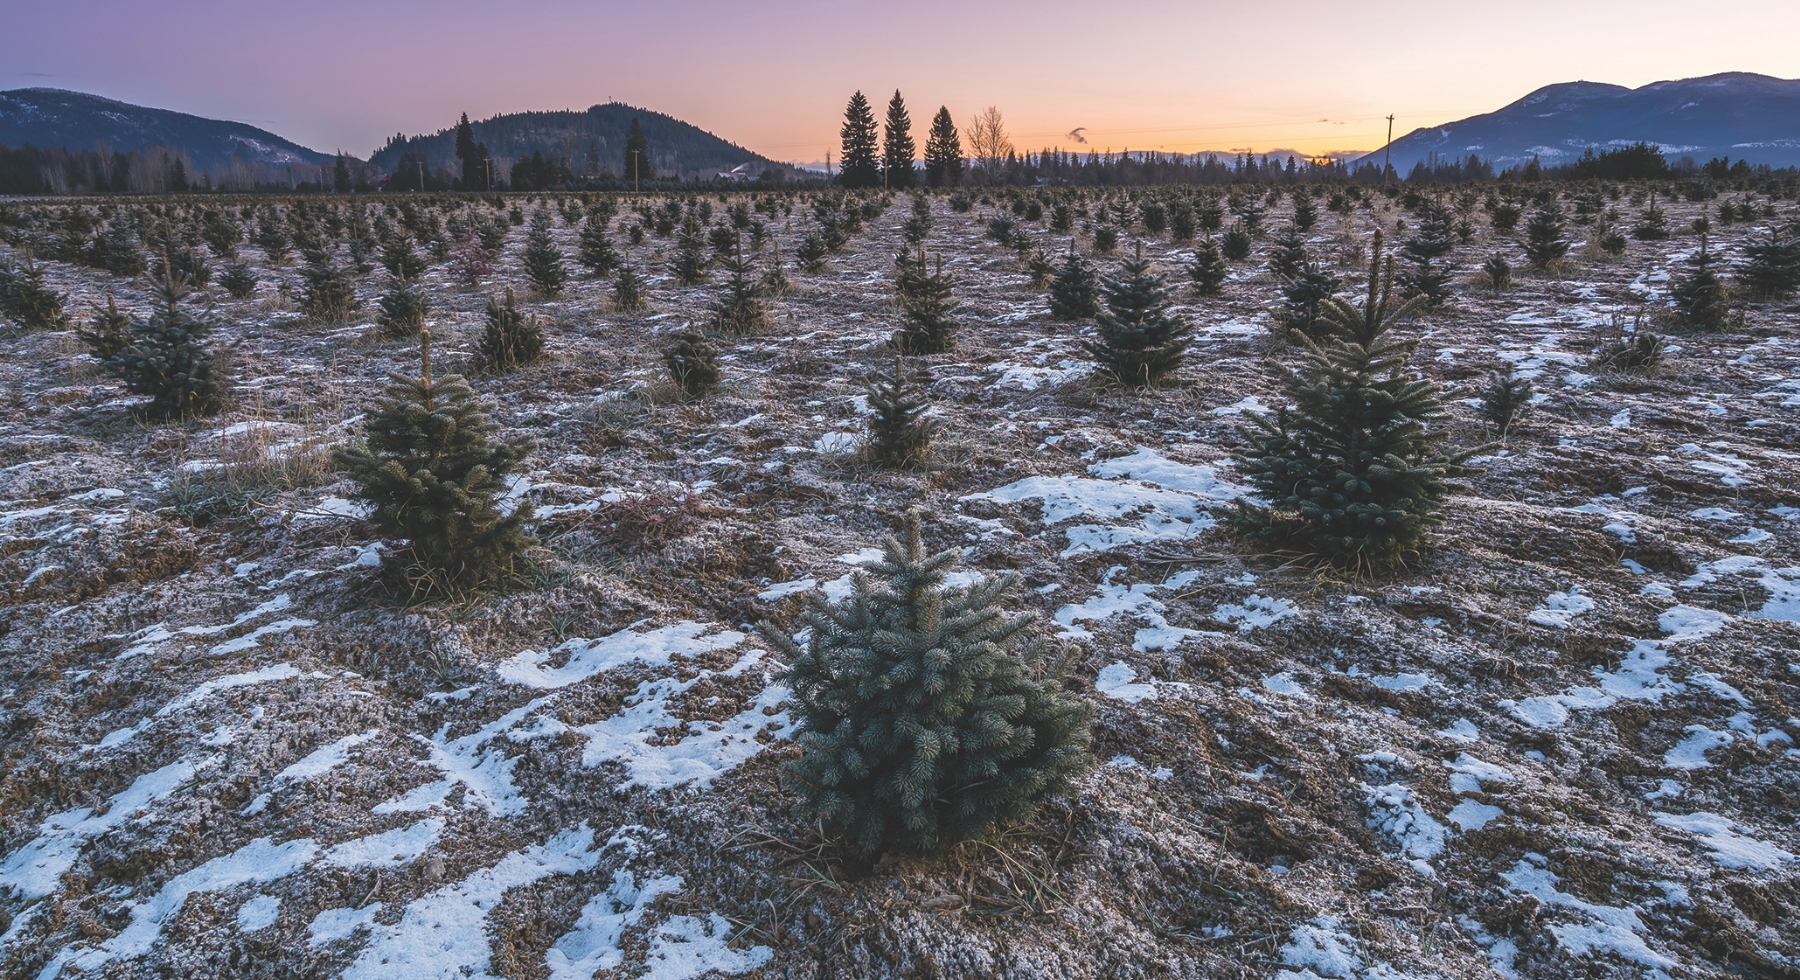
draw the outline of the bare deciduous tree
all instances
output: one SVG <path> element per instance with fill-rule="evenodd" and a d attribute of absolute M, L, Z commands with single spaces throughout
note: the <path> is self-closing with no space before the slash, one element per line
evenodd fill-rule
<path fill-rule="evenodd" d="M 973 169 L 977 182 L 991 184 L 999 182 L 1007 159 L 1014 149 L 1006 131 L 1002 114 L 996 106 L 990 106 L 975 115 L 966 130 Z"/>

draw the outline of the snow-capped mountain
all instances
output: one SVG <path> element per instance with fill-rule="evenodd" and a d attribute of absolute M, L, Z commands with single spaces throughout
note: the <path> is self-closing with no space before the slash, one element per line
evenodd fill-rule
<path fill-rule="evenodd" d="M 1635 88 L 1583 81 L 1548 85 L 1499 110 L 1434 127 L 1417 129 L 1392 144 L 1392 163 L 1402 175 L 1432 155 L 1453 159 L 1476 155 L 1500 169 L 1537 158 L 1546 165 L 1572 162 L 1592 146 L 1597 151 L 1644 142 L 1659 146 L 1672 161 L 1686 155 L 1698 162 L 1721 156 L 1780 167 L 1800 165 L 1800 82 L 1751 73 L 1725 73 L 1698 78 L 1658 82 Z M 1380 166 L 1384 154 L 1378 150 L 1361 160 Z"/>

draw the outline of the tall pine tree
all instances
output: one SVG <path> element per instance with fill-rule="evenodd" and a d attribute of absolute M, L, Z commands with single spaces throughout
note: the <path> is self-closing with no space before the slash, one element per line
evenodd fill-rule
<path fill-rule="evenodd" d="M 958 132 L 947 107 L 941 106 L 934 117 L 929 131 L 925 154 L 925 166 L 927 181 L 931 187 L 955 187 L 961 185 L 963 173 L 962 148 Z"/>
<path fill-rule="evenodd" d="M 857 90 L 847 105 L 844 122 L 840 130 L 841 142 L 840 183 L 847 188 L 864 188 L 881 186 L 881 177 L 877 156 L 877 129 L 870 105 L 862 93 Z"/>
<path fill-rule="evenodd" d="M 1092 767 L 1088 705 L 1062 690 L 1069 654 L 1045 648 L 1035 616 L 1009 614 L 1000 603 L 1017 589 L 1018 575 L 1004 572 L 961 588 L 944 584 L 960 549 L 926 554 L 916 513 L 907 515 L 904 540 L 886 539 L 883 558 L 854 573 L 852 595 L 833 603 L 818 595 L 804 619 L 808 635 L 803 648 L 784 630 L 763 625 L 762 635 L 791 666 L 783 676 L 799 706 L 801 756 L 785 765 L 786 779 L 814 812 L 861 850 L 935 853 L 1031 816 L 1039 799 L 1070 790 L 1073 780 Z"/>
<path fill-rule="evenodd" d="M 333 454 L 360 488 L 358 496 L 374 506 L 369 519 L 386 532 L 407 540 L 401 569 L 416 593 L 435 594 L 477 587 L 515 574 L 521 556 L 532 542 L 523 529 L 531 514 L 530 504 L 522 503 L 509 514 L 501 512 L 498 501 L 511 468 L 532 448 L 530 441 L 499 439 L 491 405 L 481 403 L 464 378 L 453 374 L 436 380 L 431 375 L 429 331 L 421 331 L 422 374 L 417 378 L 395 373 L 367 417 L 362 441 Z"/>
<path fill-rule="evenodd" d="M 883 140 L 883 171 L 885 187 L 895 190 L 903 190 L 912 187 L 914 182 L 914 161 L 916 146 L 910 134 L 911 121 L 900 92 L 897 88 L 887 108 Z"/>
<path fill-rule="evenodd" d="M 1122 263 L 1122 276 L 1105 278 L 1102 285 L 1105 307 L 1096 317 L 1097 341 L 1082 341 L 1082 346 L 1108 371 L 1122 383 L 1137 386 L 1151 386 L 1181 365 L 1189 342 L 1190 323 L 1170 310 L 1170 298 L 1162 277 L 1152 272 L 1139 242 L 1134 257 Z"/>
<path fill-rule="evenodd" d="M 650 180 L 654 177 L 649 145 L 645 134 L 638 119 L 634 117 L 629 128 L 624 151 L 624 179 L 634 185 L 643 180 Z"/>
<path fill-rule="evenodd" d="M 1396 309 L 1388 306 L 1394 277 L 1391 258 L 1384 268 L 1379 231 L 1374 244 L 1368 299 L 1361 307 L 1334 296 L 1322 302 L 1321 321 L 1334 335 L 1327 346 L 1297 336 L 1304 349 L 1300 366 L 1278 364 L 1284 396 L 1295 408 L 1282 407 L 1274 419 L 1254 418 L 1255 429 L 1242 430 L 1251 447 L 1238 453 L 1238 465 L 1265 504 L 1240 499 L 1235 523 L 1245 538 L 1341 565 L 1371 570 L 1391 565 L 1415 550 L 1441 518 L 1439 511 L 1450 490 L 1445 479 L 1474 472 L 1463 463 L 1474 451 L 1450 454 L 1440 451 L 1447 434 L 1437 426 L 1447 414 L 1436 386 L 1407 368 L 1415 342 L 1396 338 L 1388 331 L 1426 301 L 1417 296 Z"/>

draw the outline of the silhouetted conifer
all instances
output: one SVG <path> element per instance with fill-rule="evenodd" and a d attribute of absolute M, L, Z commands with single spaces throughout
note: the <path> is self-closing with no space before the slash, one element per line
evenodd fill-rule
<path fill-rule="evenodd" d="M 1728 311 L 1727 297 L 1723 284 L 1712 269 L 1712 259 L 1703 236 L 1700 250 L 1687 260 L 1691 270 L 1677 276 L 1669 291 L 1683 326 L 1699 330 L 1718 330 L 1724 325 Z"/>
<path fill-rule="evenodd" d="M 934 117 L 928 136 L 924 158 L 927 181 L 931 187 L 959 187 L 962 179 L 962 150 L 958 133 L 947 107 L 940 107 Z"/>
<path fill-rule="evenodd" d="M 887 108 L 883 135 L 882 166 L 885 185 L 889 190 L 904 190 L 912 187 L 914 182 L 914 161 L 916 146 L 910 134 L 910 118 L 900 92 L 896 90 Z"/>
<path fill-rule="evenodd" d="M 861 92 L 857 90 L 847 105 L 844 122 L 840 130 L 841 148 L 839 179 L 842 186 L 848 188 L 880 187 L 881 175 L 878 161 L 877 129 L 870 105 Z"/>
<path fill-rule="evenodd" d="M 540 208 L 533 215 L 523 259 L 524 268 L 528 278 L 541 296 L 552 297 L 559 295 L 567 283 L 568 275 L 562 252 L 555 242 L 552 229 L 552 219 L 547 211 Z"/>
<path fill-rule="evenodd" d="M 1215 240 L 1209 236 L 1201 240 L 1187 268 L 1188 277 L 1194 290 L 1201 296 L 1215 296 L 1220 293 L 1228 275 L 1229 268 Z"/>

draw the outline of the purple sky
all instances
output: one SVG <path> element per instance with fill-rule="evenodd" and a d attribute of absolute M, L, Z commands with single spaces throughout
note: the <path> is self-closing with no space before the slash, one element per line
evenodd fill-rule
<path fill-rule="evenodd" d="M 489 3 L 320 0 L 279 5 L 199 0 L 152 3 L 0 0 L 0 87 L 53 86 L 258 125 L 313 148 L 367 155 L 393 133 L 433 131 L 453 123 L 461 110 L 476 118 L 517 110 L 576 108 L 614 99 L 670 113 L 779 160 L 817 161 L 834 146 L 844 101 L 859 87 L 880 107 L 897 86 L 905 92 L 919 136 L 935 107 L 947 103 L 960 125 L 985 105 L 998 105 L 1020 147 L 1074 146 L 1068 131 L 1083 126 L 1092 149 L 1298 149 L 1308 153 L 1377 146 L 1390 111 L 1398 134 L 1496 108 L 1542 85 L 1581 78 L 1629 85 L 1734 70 L 1800 78 L 1800 1 L 1750 0 L 1695 6 L 1690 0 L 1461 2 L 1283 0 L 1227 3 L 1146 0 L 858 4 L 815 0 Z"/>

